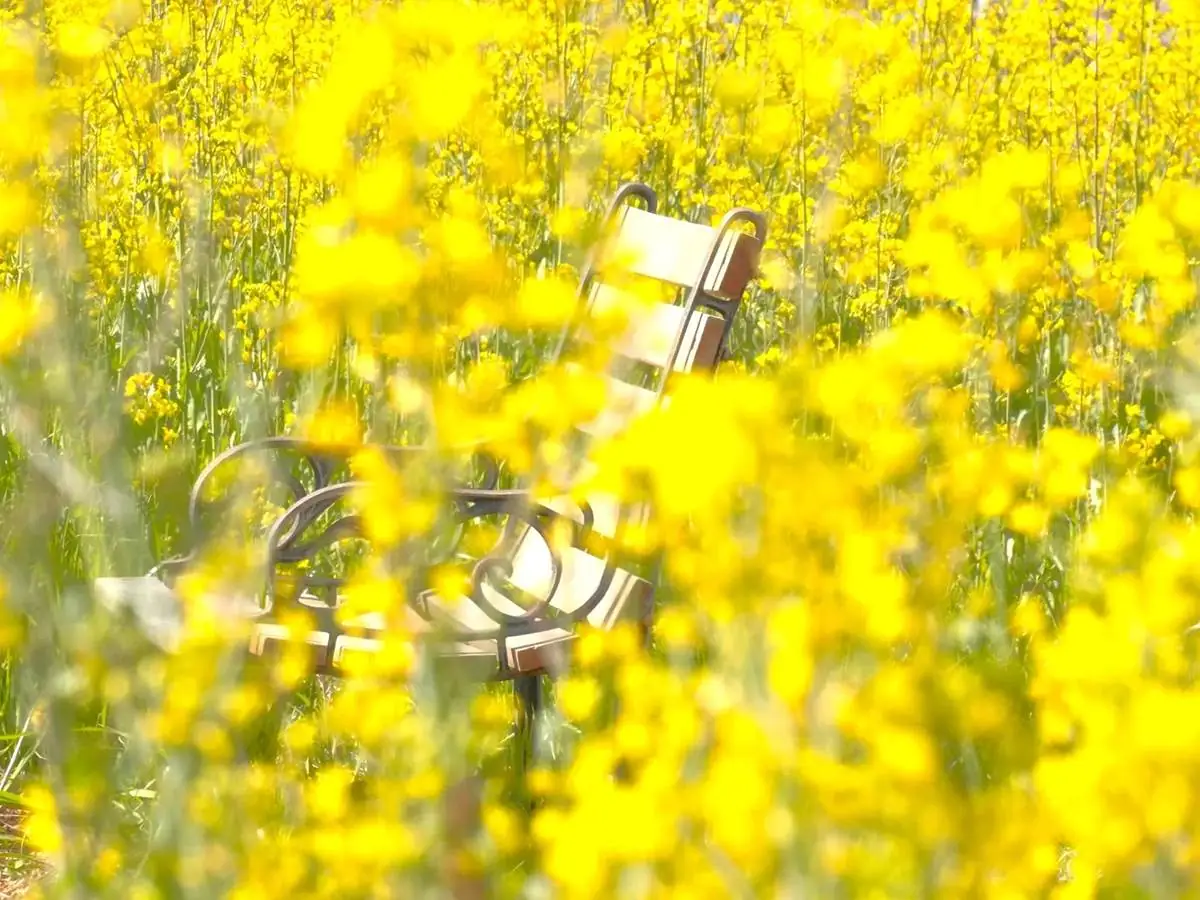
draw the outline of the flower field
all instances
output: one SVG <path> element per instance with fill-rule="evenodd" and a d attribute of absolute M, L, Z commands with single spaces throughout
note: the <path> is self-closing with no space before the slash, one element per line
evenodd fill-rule
<path fill-rule="evenodd" d="M 1200 6 L 1193 0 L 856 0 L 5 0 L 0 5 L 0 793 L 0 862 L 30 897 L 163 897 L 1129 898 L 1196 897 L 1200 882 L 1200 424 Z M 737 205 L 766 215 L 768 238 L 716 377 L 679 376 L 669 405 L 595 448 L 596 486 L 653 504 L 651 520 L 623 536 L 629 555 L 659 562 L 652 641 L 628 625 L 582 633 L 521 763 L 512 689 L 439 676 L 403 623 L 409 575 L 394 554 L 429 529 L 451 480 L 441 465 L 397 466 L 378 445 L 427 443 L 436 462 L 471 444 L 502 460 L 505 484 L 534 480 L 566 453 L 568 430 L 596 413 L 597 390 L 552 359 L 607 200 L 626 181 L 650 183 L 664 213 L 711 225 Z M 234 443 L 270 435 L 294 435 L 345 453 L 364 486 L 353 498 L 369 546 L 333 554 L 351 574 L 345 603 L 392 623 L 381 649 L 336 680 L 312 676 L 301 645 L 247 668 L 241 627 L 194 598 L 261 587 L 260 537 L 283 506 L 252 477 L 220 486 L 240 503 L 184 575 L 182 641 L 167 654 L 96 601 L 93 578 L 138 574 L 189 549 L 188 491 L 205 464 Z M 445 799 L 467 778 L 479 800 L 478 816 Z M 448 563 L 428 574 L 448 596 L 466 576 Z"/>

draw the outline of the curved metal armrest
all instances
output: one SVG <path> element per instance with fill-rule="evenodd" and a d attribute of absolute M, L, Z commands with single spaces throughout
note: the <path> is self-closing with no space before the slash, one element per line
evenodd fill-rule
<path fill-rule="evenodd" d="M 188 515 L 192 525 L 197 526 L 205 491 L 216 474 L 234 459 L 258 452 L 285 452 L 292 453 L 309 467 L 314 479 L 314 491 L 328 485 L 335 468 L 349 457 L 349 453 L 333 447 L 321 446 L 300 438 L 279 436 L 247 441 L 233 446 L 220 453 L 206 465 L 195 481 L 189 498 Z M 297 500 L 309 490 L 288 472 L 284 477 Z M 395 448 L 402 451 L 409 448 Z"/>
<path fill-rule="evenodd" d="M 313 486 L 309 488 L 290 472 L 274 472 L 287 486 L 292 502 L 298 502 L 308 495 L 340 482 L 333 478 L 338 467 L 348 460 L 358 447 L 341 448 L 321 445 L 300 438 L 278 436 L 244 442 L 229 448 L 216 457 L 201 471 L 192 488 L 188 504 L 188 521 L 194 537 L 202 532 L 200 517 L 206 490 L 211 484 L 216 473 L 236 458 L 248 456 L 257 452 L 290 454 L 305 465 L 312 474 Z M 434 449 L 427 445 L 406 446 L 378 445 L 387 456 L 395 459 L 431 453 Z M 485 488 L 494 488 L 499 479 L 499 464 L 492 456 L 484 455 Z M 478 455 L 481 444 L 474 444 L 461 449 L 471 449 Z M 191 559 L 194 554 L 190 553 L 181 560 Z M 168 565 L 178 561 L 169 561 L 159 565 Z"/>
<path fill-rule="evenodd" d="M 348 514 L 335 520 L 318 535 L 301 543 L 306 530 L 321 516 L 355 492 L 369 488 L 370 481 L 352 480 L 328 484 L 300 496 L 272 523 L 266 535 L 268 584 L 272 583 L 279 564 L 304 560 L 315 552 L 344 537 L 361 536 L 361 518 L 356 514 Z M 505 490 L 482 488 L 456 488 L 448 493 L 457 510 L 457 533 L 451 553 L 461 539 L 461 527 L 470 519 L 487 515 L 502 514 L 510 517 L 519 516 L 526 505 L 522 501 L 528 497 L 528 492 L 519 489 Z"/>
<path fill-rule="evenodd" d="M 416 577 L 423 581 L 425 571 L 457 553 L 467 521 L 485 516 L 500 515 L 508 517 L 498 540 L 474 565 L 471 575 L 470 600 L 496 624 L 494 628 L 465 629 L 431 601 L 436 593 L 427 587 L 407 592 L 409 606 L 423 619 L 437 628 L 438 639 L 454 642 L 497 640 L 501 667 L 507 665 L 504 647 L 507 639 L 552 628 L 570 628 L 586 619 L 611 588 L 617 569 L 617 539 L 603 552 L 604 568 L 592 593 L 569 612 L 552 605 L 562 584 L 563 564 L 561 553 L 548 532 L 550 521 L 566 519 L 561 513 L 532 501 L 529 491 L 459 488 L 448 492 L 454 515 L 454 540 L 438 559 L 419 560 Z M 299 561 L 345 536 L 361 536 L 361 518 L 352 513 L 335 520 L 314 538 L 300 543 L 306 529 L 324 513 L 353 492 L 368 486 L 369 482 L 353 481 L 333 484 L 307 494 L 286 510 L 271 526 L 267 540 L 267 609 L 274 607 L 278 564 Z M 549 563 L 549 584 L 544 596 L 536 597 L 509 581 L 513 573 L 513 556 L 519 539 L 525 539 L 532 531 L 543 542 Z M 333 595 L 322 617 L 322 627 L 340 632 L 332 612 L 341 578 L 304 578 L 308 587 L 329 590 Z M 492 597 L 499 595 L 523 610 L 517 614 L 498 608 Z M 584 514 L 590 523 L 590 507 Z"/>
<path fill-rule="evenodd" d="M 482 516 L 484 508 L 494 513 L 511 511 L 524 500 L 524 505 L 535 511 L 537 515 L 568 522 L 573 528 L 573 542 L 577 545 L 591 534 L 594 521 L 594 512 L 590 504 L 582 500 L 575 501 L 581 512 L 584 521 L 579 522 L 556 509 L 533 499 L 530 491 L 526 489 L 459 488 L 450 490 L 451 497 L 470 504 L 471 508 L 481 510 L 477 514 Z"/>
<path fill-rule="evenodd" d="M 447 493 L 454 510 L 454 540 L 444 553 L 453 554 L 460 544 L 465 526 L 470 520 L 494 515 L 508 518 L 499 538 L 488 553 L 478 560 L 472 573 L 473 599 L 499 624 L 513 624 L 543 614 L 561 579 L 562 566 L 560 555 L 554 546 L 547 531 L 547 519 L 560 515 L 555 511 L 530 501 L 530 492 L 521 489 L 454 488 Z M 347 481 L 325 486 L 302 496 L 274 521 L 267 533 L 267 557 L 268 605 L 272 604 L 271 591 L 279 564 L 299 562 L 339 539 L 361 535 L 361 520 L 357 514 L 348 514 L 335 520 L 318 535 L 301 543 L 301 538 L 317 519 L 353 493 L 370 485 L 364 481 Z M 482 589 L 499 572 L 506 578 L 511 575 L 510 559 L 521 524 L 535 531 L 546 545 L 553 568 L 551 589 L 547 597 L 533 603 L 533 609 L 526 616 L 512 616 L 496 608 Z M 518 589 L 491 584 L 493 588 L 521 605 L 527 600 Z M 414 608 L 424 618 L 429 619 L 428 591 L 422 591 Z"/>
<path fill-rule="evenodd" d="M 585 549 L 604 559 L 604 568 L 593 592 L 574 609 L 568 612 L 551 605 L 561 584 L 562 564 L 559 552 L 546 529 L 548 521 L 566 521 L 572 526 L 571 547 L 584 548 L 592 534 L 594 515 L 592 508 L 586 501 L 576 501 L 582 513 L 582 523 L 544 504 L 532 500 L 529 491 L 458 490 L 451 493 L 470 504 L 465 511 L 467 518 L 500 512 L 510 515 L 506 536 L 514 523 L 524 521 L 541 539 L 551 560 L 552 570 L 551 583 L 545 597 L 528 604 L 529 594 L 513 584 L 490 584 L 491 589 L 526 610 L 522 615 L 507 614 L 497 610 L 483 591 L 484 582 L 498 568 L 507 577 L 513 573 L 508 554 L 512 549 L 503 537 L 488 555 L 480 560 L 473 573 L 472 600 L 501 626 L 493 632 L 471 635 L 459 632 L 455 639 L 470 640 L 485 637 L 501 640 L 551 627 L 568 628 L 585 620 L 610 589 L 617 570 L 620 539 L 624 531 L 625 512 L 619 513 L 615 535 L 597 553 L 589 546 Z"/>

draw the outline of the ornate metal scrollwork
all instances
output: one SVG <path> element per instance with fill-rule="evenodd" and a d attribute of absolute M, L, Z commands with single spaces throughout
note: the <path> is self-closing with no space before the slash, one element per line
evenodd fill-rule
<path fill-rule="evenodd" d="M 347 481 L 341 477 L 352 454 L 359 448 L 321 446 L 295 437 L 270 437 L 248 441 L 231 447 L 214 458 L 201 472 L 194 483 L 188 501 L 189 550 L 185 554 L 162 561 L 149 574 L 166 578 L 195 560 L 210 530 L 205 521 L 206 496 L 219 474 L 239 460 L 258 455 L 270 457 L 268 482 L 259 487 L 282 489 L 287 530 L 274 535 L 274 543 L 284 559 L 292 557 L 298 561 L 326 546 L 351 535 L 351 525 L 347 523 L 302 545 L 297 541 L 327 510 L 334 500 L 322 503 L 325 489 Z M 429 454 L 431 449 L 421 446 L 382 445 L 377 448 L 401 466 L 414 457 Z M 475 454 L 475 464 L 482 470 L 484 487 L 494 488 L 499 479 L 499 466 L 495 460 L 484 454 Z M 297 468 L 309 475 L 309 485 L 294 473 Z"/>
<path fill-rule="evenodd" d="M 612 547 L 606 552 L 604 569 L 591 595 L 569 612 L 552 605 L 560 586 L 564 569 L 562 558 L 549 533 L 549 524 L 560 514 L 533 501 L 527 491 L 463 488 L 446 493 L 448 520 L 442 523 L 453 540 L 441 542 L 436 554 L 429 551 L 440 543 L 428 535 L 417 536 L 389 552 L 396 568 L 407 568 L 411 588 L 407 593 L 408 603 L 420 618 L 429 623 L 433 638 L 449 642 L 497 641 L 498 663 L 503 671 L 506 665 L 505 642 L 510 638 L 554 628 L 569 628 L 585 619 L 609 590 L 618 565 Z M 302 573 L 291 576 L 285 596 L 278 593 L 281 566 L 312 560 L 315 553 L 344 537 L 362 538 L 362 517 L 352 511 L 335 518 L 310 538 L 306 532 L 321 516 L 365 486 L 363 482 L 347 482 L 330 485 L 301 497 L 273 523 L 267 538 L 268 613 L 276 613 L 287 603 L 299 602 L 316 616 L 333 641 L 342 631 L 333 614 L 344 579 Z M 449 616 L 436 601 L 436 593 L 426 585 L 431 567 L 469 557 L 460 550 L 467 523 L 486 516 L 502 516 L 507 520 L 493 546 L 473 563 L 468 601 L 474 603 L 496 626 L 469 630 Z M 511 582 L 512 556 L 518 541 L 534 535 L 542 541 L 550 566 L 548 585 L 543 596 L 534 596 Z M 590 532 L 593 517 L 590 508 L 582 504 L 584 523 L 573 522 L 573 547 Z M 525 611 L 519 614 L 499 609 L 488 592 L 494 592 Z"/>

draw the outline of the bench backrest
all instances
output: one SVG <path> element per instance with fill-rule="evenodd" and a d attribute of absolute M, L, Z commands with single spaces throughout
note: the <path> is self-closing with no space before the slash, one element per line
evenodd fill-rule
<path fill-rule="evenodd" d="M 658 215 L 656 194 L 644 184 L 624 185 L 611 203 L 598 242 L 582 276 L 579 289 L 580 315 L 563 333 L 559 354 L 572 342 L 590 340 L 590 323 L 616 310 L 626 319 L 623 332 L 606 344 L 614 356 L 607 377 L 607 400 L 600 415 L 579 427 L 589 439 L 602 439 L 621 433 L 633 420 L 667 401 L 672 374 L 713 370 L 724 356 L 729 335 L 746 288 L 754 275 L 767 230 L 763 216 L 744 208 L 734 209 L 714 227 Z M 452 609 L 451 619 L 466 630 L 485 633 L 505 617 L 510 625 L 499 639 L 501 664 L 514 673 L 554 669 L 556 654 L 573 638 L 568 625 L 585 621 L 600 628 L 632 614 L 644 617 L 652 586 L 629 570 L 611 553 L 600 557 L 579 546 L 568 548 L 557 560 L 541 530 L 527 526 L 508 553 L 512 569 L 506 581 L 530 597 L 549 598 L 551 616 L 540 624 L 501 591 L 483 587 L 489 610 L 467 602 Z M 627 504 L 617 497 L 589 494 L 586 512 L 565 496 L 546 501 L 547 506 L 591 532 L 615 541 L 618 551 L 622 529 L 648 515 L 646 503 Z M 639 287 L 649 281 L 677 294 L 678 303 L 646 302 Z M 589 471 L 586 461 L 576 475 Z M 754 233 L 741 230 L 748 223 Z"/>
<path fill-rule="evenodd" d="M 623 408 L 642 409 L 653 406 L 665 393 L 671 373 L 713 369 L 724 355 L 730 331 L 745 290 L 754 274 L 767 230 L 762 215 L 741 207 L 728 212 L 716 227 L 657 214 L 657 196 L 647 185 L 634 183 L 622 186 L 607 209 L 598 240 L 586 265 L 579 285 L 580 316 L 565 332 L 559 347 L 560 354 L 569 340 L 587 339 L 587 321 L 614 314 L 627 316 L 627 327 L 612 345 L 617 364 L 611 373 L 615 380 L 639 389 L 635 392 L 616 385 L 611 393 Z M 642 286 L 675 292 L 679 303 L 647 302 Z M 646 386 L 642 377 L 632 380 L 626 375 L 633 370 L 643 376 L 650 370 L 652 385 Z M 749 223 L 754 233 L 740 230 Z M 650 394 L 638 401 L 639 390 Z M 632 204 L 639 199 L 645 208 Z"/>

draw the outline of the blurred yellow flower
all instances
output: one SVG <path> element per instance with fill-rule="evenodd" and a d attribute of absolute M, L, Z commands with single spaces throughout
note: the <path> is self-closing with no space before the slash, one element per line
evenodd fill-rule
<path fill-rule="evenodd" d="M 60 27 L 57 38 L 57 49 L 64 58 L 73 63 L 77 63 L 89 60 L 103 53 L 112 41 L 112 34 L 103 28 L 74 20 L 66 22 Z"/>
<path fill-rule="evenodd" d="M 38 298 L 31 292 L 27 290 L 9 288 L 0 291 L 0 360 L 15 353 L 26 339 L 44 322 L 46 317 L 38 302 Z"/>
<path fill-rule="evenodd" d="M 1044 536 L 1049 520 L 1049 512 L 1045 507 L 1033 502 L 1021 502 L 1008 511 L 1007 521 L 1010 528 L 1019 534 L 1033 538 L 1038 538 Z"/>
<path fill-rule="evenodd" d="M 38 783 L 26 787 L 22 792 L 21 797 L 27 813 L 22 829 L 25 835 L 36 851 L 53 858 L 62 853 L 64 836 L 60 824 L 57 804 L 54 796 L 48 788 Z"/>

